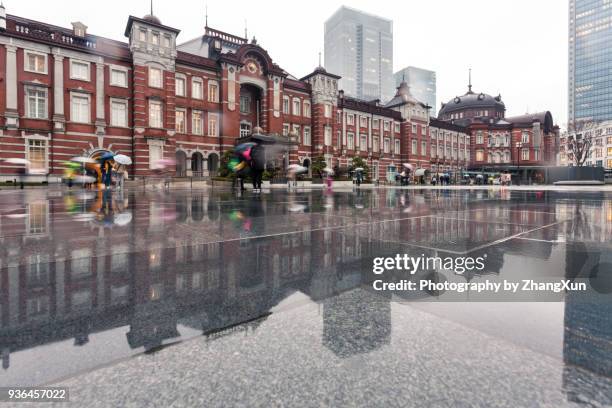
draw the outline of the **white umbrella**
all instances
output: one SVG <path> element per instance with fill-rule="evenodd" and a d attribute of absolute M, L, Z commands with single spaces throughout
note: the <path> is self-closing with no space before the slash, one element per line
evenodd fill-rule
<path fill-rule="evenodd" d="M 298 212 L 303 211 L 306 207 L 305 205 L 299 204 L 294 204 L 290 206 L 289 206 L 288 210 L 291 212 Z"/>
<path fill-rule="evenodd" d="M 9 158 L 4 160 L 5 162 L 10 164 L 25 165 L 29 165 L 30 163 L 31 162 L 26 159 L 22 158 Z"/>
<path fill-rule="evenodd" d="M 128 165 L 132 164 L 132 162 L 131 158 L 127 156 L 122 154 L 119 154 L 114 156 L 114 161 L 120 164 L 124 165 Z"/>
<path fill-rule="evenodd" d="M 128 224 L 132 221 L 132 213 L 130 212 L 123 212 L 125 213 L 121 213 L 115 217 L 114 222 L 116 225 L 120 226 L 124 226 Z"/>
<path fill-rule="evenodd" d="M 323 172 L 330 174 L 333 174 L 334 172 L 333 170 L 327 167 L 326 166 L 323 170 Z"/>
<path fill-rule="evenodd" d="M 357 167 L 359 168 L 355 168 L 354 171 L 358 171 L 359 173 L 359 171 L 363 171 L 365 170 L 361 167 Z"/>
<path fill-rule="evenodd" d="M 91 164 L 96 163 L 98 162 L 94 159 L 89 157 L 75 157 L 71 158 L 72 163 L 73 162 L 85 164 Z"/>
<path fill-rule="evenodd" d="M 411 171 L 413 170 L 413 166 L 411 164 L 407 163 L 403 163 L 403 166 L 407 169 Z"/>
<path fill-rule="evenodd" d="M 298 174 L 304 173 L 308 171 L 308 168 L 305 167 L 300 165 L 294 164 L 288 166 L 288 170 L 293 173 Z"/>

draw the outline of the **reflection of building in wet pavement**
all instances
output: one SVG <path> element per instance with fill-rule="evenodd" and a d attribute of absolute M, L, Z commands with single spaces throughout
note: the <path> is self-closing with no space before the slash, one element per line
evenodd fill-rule
<path fill-rule="evenodd" d="M 0 207 L 0 350 L 3 369 L 10 369 L 11 353 L 66 340 L 78 347 L 92 347 L 94 334 L 126 326 L 127 337 L 121 339 L 131 347 L 152 350 L 184 333 L 186 326 L 206 334 L 211 341 L 233 330 L 253 332 L 274 307 L 297 292 L 321 304 L 323 321 L 323 344 L 336 355 L 345 357 L 378 349 L 391 341 L 391 300 L 363 289 L 371 277 L 373 256 L 389 256 L 401 253 L 445 256 L 445 249 L 470 250 L 476 245 L 509 236 L 521 226 L 532 228 L 560 220 L 573 213 L 572 202 L 533 199 L 534 207 L 479 191 L 462 193 L 438 191 L 411 192 L 382 189 L 371 193 L 291 196 L 291 200 L 304 206 L 303 212 L 291 213 L 279 199 L 237 200 L 229 194 L 213 196 L 195 192 L 172 195 L 131 194 L 119 203 L 135 215 L 127 225 L 116 224 L 118 195 L 75 198 L 74 213 L 65 211 L 66 194 L 29 191 L 23 196 L 8 197 Z M 596 356 L 605 349 L 599 339 L 610 340 L 610 333 L 597 332 L 599 318 L 610 328 L 609 309 L 604 315 L 568 302 L 566 314 L 566 361 L 569 372 L 563 377 L 568 389 L 576 385 L 575 368 L 598 364 L 600 370 L 610 370 L 606 358 Z M 473 255 L 488 253 L 487 272 L 499 273 L 507 253 L 547 260 L 551 255 L 551 242 L 567 230 L 563 227 L 542 230 L 535 241 L 526 240 L 474 250 Z M 575 224 L 570 231 L 577 240 L 588 241 L 585 251 L 592 254 L 592 242 L 605 243 L 606 228 L 593 228 L 592 217 L 607 214 L 605 209 L 595 210 L 595 202 L 582 208 L 585 222 Z M 100 203 L 107 210 L 104 223 L 76 221 L 96 212 Z M 5 216 L 7 206 L 13 206 L 9 216 Z M 599 258 L 599 264 L 611 261 Z M 589 332 L 589 340 L 580 335 Z M 611 252 L 598 247 L 600 253 Z"/>
<path fill-rule="evenodd" d="M 569 240 L 566 245 L 566 279 L 587 282 L 587 290 L 583 292 L 567 292 L 565 302 L 563 356 L 565 364 L 563 375 L 563 386 L 569 401 L 585 403 L 590 403 L 594 406 L 612 406 L 612 273 L 612 262 L 609 243 L 603 245 L 597 241 L 583 241 L 584 237 L 597 238 L 591 234 L 592 225 L 586 221 L 579 230 L 572 226 L 574 236 L 580 241 L 573 241 L 571 236 L 567 236 Z"/>

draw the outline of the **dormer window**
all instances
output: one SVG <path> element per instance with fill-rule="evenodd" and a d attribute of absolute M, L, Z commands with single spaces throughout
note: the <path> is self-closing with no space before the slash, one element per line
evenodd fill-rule
<path fill-rule="evenodd" d="M 172 47 L 171 46 L 171 40 L 170 36 L 166 35 L 164 35 L 163 40 L 163 47 L 168 48 Z"/>
<path fill-rule="evenodd" d="M 76 36 L 81 37 L 85 37 L 86 33 L 87 26 L 80 22 L 74 22 L 72 23 L 73 29 L 73 34 Z"/>
<path fill-rule="evenodd" d="M 154 45 L 159 45 L 160 43 L 160 34 L 153 31 L 151 39 L 151 43 Z"/>
<path fill-rule="evenodd" d="M 139 29 L 138 37 L 139 41 L 144 42 L 148 41 L 147 40 L 147 31 L 148 30 L 140 28 L 142 29 Z"/>

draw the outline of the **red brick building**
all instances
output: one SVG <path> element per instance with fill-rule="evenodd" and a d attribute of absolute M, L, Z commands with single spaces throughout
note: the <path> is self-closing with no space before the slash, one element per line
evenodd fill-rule
<path fill-rule="evenodd" d="M 178 29 L 166 26 L 155 16 L 129 17 L 125 32 L 127 44 L 89 34 L 85 25 L 78 22 L 68 29 L 8 15 L 0 26 L 0 159 L 25 158 L 29 162 L 25 170 L 29 178 L 55 180 L 62 175 L 65 161 L 77 155 L 96 156 L 106 151 L 126 154 L 135 160 L 129 171 L 131 177 L 147 176 L 158 159 L 175 159 L 177 176 L 205 176 L 217 171 L 222 153 L 233 146 L 238 138 L 250 135 L 258 127 L 263 133 L 294 141 L 281 166 L 297 162 L 309 166 L 315 156 L 323 156 L 330 166 L 346 167 L 357 155 L 367 161 L 374 179 L 393 179 L 404 163 L 410 163 L 417 169 L 466 169 L 478 146 L 468 133 L 478 130 L 476 125 L 465 130 L 436 122 L 444 138 L 430 138 L 429 107 L 412 97 L 406 83 L 401 84 L 395 96 L 387 105 L 345 97 L 338 87 L 339 77 L 320 67 L 299 80 L 281 68 L 257 42 L 207 27 L 201 36 L 177 46 Z M 0 179 L 13 179 L 24 168 L 0 161 Z"/>
<path fill-rule="evenodd" d="M 552 114 L 548 111 L 513 117 L 505 117 L 505 106 L 500 95 L 494 97 L 487 94 L 473 92 L 471 82 L 465 95 L 454 98 L 441 106 L 438 116 L 438 120 L 466 129 L 465 133 L 470 135 L 468 149 L 470 153 L 469 170 L 498 172 L 505 171 L 519 175 L 524 179 L 532 179 L 546 166 L 556 165 L 559 148 L 559 128 L 553 122 Z"/>

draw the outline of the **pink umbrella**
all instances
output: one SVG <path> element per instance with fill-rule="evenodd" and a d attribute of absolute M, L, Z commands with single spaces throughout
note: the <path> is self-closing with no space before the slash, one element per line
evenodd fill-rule
<path fill-rule="evenodd" d="M 156 169 L 162 169 L 168 167 L 174 166 L 176 162 L 174 160 L 170 159 L 160 159 L 155 162 L 153 167 Z"/>
<path fill-rule="evenodd" d="M 410 171 L 413 171 L 414 167 L 410 164 L 408 163 L 404 163 L 403 166 Z"/>
<path fill-rule="evenodd" d="M 3 160 L 5 161 L 5 162 L 10 164 L 21 165 L 29 165 L 30 163 L 27 159 L 21 158 L 8 158 Z"/>

